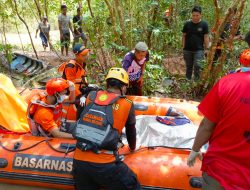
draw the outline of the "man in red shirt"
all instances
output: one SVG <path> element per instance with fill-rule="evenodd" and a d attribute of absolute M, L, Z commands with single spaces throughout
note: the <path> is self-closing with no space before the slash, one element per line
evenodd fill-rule
<path fill-rule="evenodd" d="M 204 115 L 204 117 L 197 132 L 193 147 L 186 164 L 190 166 L 194 165 L 196 157 L 201 157 L 200 148 L 209 141 L 209 147 L 203 158 L 201 169 L 203 173 L 203 189 L 208 190 L 219 190 L 223 189 L 230 190 L 245 190 L 250 189 L 250 49 L 243 51 L 240 57 L 241 68 L 241 72 L 230 74 L 220 79 L 203 100 L 198 107 L 199 111 Z"/>

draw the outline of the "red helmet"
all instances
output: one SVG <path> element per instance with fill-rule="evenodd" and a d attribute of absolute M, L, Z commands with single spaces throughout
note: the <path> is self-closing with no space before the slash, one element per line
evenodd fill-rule
<path fill-rule="evenodd" d="M 250 65 L 250 49 L 247 49 L 245 50 L 241 53 L 240 58 L 239 60 L 242 66 L 245 66 L 249 67 Z"/>
<path fill-rule="evenodd" d="M 69 88 L 69 82 L 68 84 L 67 80 L 60 78 L 54 78 L 52 79 L 51 79 L 47 82 L 46 87 L 47 94 L 51 96 L 57 94 L 55 93 L 59 93 L 68 88 Z"/>

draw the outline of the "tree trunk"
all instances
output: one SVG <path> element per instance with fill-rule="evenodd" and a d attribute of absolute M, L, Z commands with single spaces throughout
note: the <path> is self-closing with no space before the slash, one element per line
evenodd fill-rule
<path fill-rule="evenodd" d="M 16 0 L 13 0 L 16 13 L 18 17 L 23 23 L 25 26 L 27 30 L 31 41 L 32 47 L 37 59 L 38 59 L 38 56 L 33 42 L 30 32 L 29 28 L 26 22 L 25 21 L 20 15 L 18 11 L 18 9 L 17 5 Z"/>
<path fill-rule="evenodd" d="M 7 40 L 5 28 L 5 19 L 3 15 L 2 20 L 2 28 L 4 40 L 4 44 L 6 45 L 7 44 Z"/>
<path fill-rule="evenodd" d="M 203 71 L 202 76 L 202 82 L 201 86 L 205 87 L 207 89 L 203 89 L 205 90 L 210 89 L 214 84 L 220 75 L 223 71 L 223 65 L 227 57 L 227 53 L 229 49 L 230 45 L 231 47 L 233 42 L 233 37 L 234 37 L 238 29 L 240 21 L 237 25 L 236 24 L 237 28 L 232 27 L 232 29 L 230 32 L 230 37 L 227 43 L 221 42 L 224 44 L 224 48 L 220 57 L 217 66 L 214 62 L 214 57 L 216 49 L 216 47 L 219 41 L 219 39 L 223 31 L 224 31 L 225 25 L 232 17 L 234 13 L 233 10 L 240 4 L 241 8 L 243 6 L 244 8 L 245 0 L 235 0 L 231 6 L 228 10 L 227 13 L 224 18 L 215 32 L 215 36 L 212 42 L 212 46 L 208 54 L 207 61 L 208 65 L 206 69 Z M 243 12 L 243 7 L 242 10 Z M 242 11 L 241 14 L 242 16 Z"/>
<path fill-rule="evenodd" d="M 44 0 L 44 6 L 45 14 L 49 21 L 49 18 L 48 15 L 49 17 L 48 12 L 48 4 L 47 0 Z"/>
<path fill-rule="evenodd" d="M 41 21 L 42 20 L 41 7 L 39 1 L 40 0 L 34 0 L 38 13 L 40 20 Z"/>
<path fill-rule="evenodd" d="M 121 36 L 122 43 L 125 47 L 126 45 L 126 39 L 125 26 L 124 19 L 124 15 L 122 11 L 121 5 L 121 1 L 119 0 L 114 0 L 118 16 L 121 30 L 122 31 Z"/>
<path fill-rule="evenodd" d="M 204 82 L 211 78 L 210 77 L 212 73 L 213 75 L 212 69 L 213 71 L 213 62 L 216 49 L 217 45 L 219 41 L 220 35 L 223 33 L 225 25 L 228 19 L 229 18 L 230 18 L 233 12 L 232 11 L 234 7 L 236 7 L 240 0 L 236 0 L 233 4 L 228 10 L 228 11 L 218 28 L 216 28 L 215 34 L 214 38 L 212 42 L 212 45 L 208 54 L 207 60 L 208 64 L 207 68 L 203 71 L 202 75 L 202 79 Z"/>
<path fill-rule="evenodd" d="M 2 34 L 3 32 L 4 42 L 4 46 L 5 44 L 4 49 L 5 56 L 7 59 L 8 63 L 11 63 L 12 59 L 12 55 L 11 46 L 7 46 L 7 40 L 5 26 L 5 19 L 6 18 L 2 17 L 3 30 Z M 9 65 L 9 71 L 12 77 L 12 72 L 10 64 Z"/>
<path fill-rule="evenodd" d="M 150 25 L 150 28 L 148 28 L 147 40 L 147 44 L 150 50 L 151 46 L 151 37 L 153 32 L 154 24 L 155 26 L 158 11 L 159 1 L 157 1 L 158 3 L 158 5 L 154 7 L 152 15 L 153 15 L 152 18 Z"/>
<path fill-rule="evenodd" d="M 229 51 L 234 51 L 233 50 L 233 48 L 234 38 L 237 32 L 240 25 L 240 21 L 242 16 L 246 1 L 247 0 L 241 0 L 240 3 L 239 8 L 237 13 L 236 18 L 233 19 L 237 20 L 233 22 L 231 27 L 230 30 L 229 38 L 227 42 L 225 44 L 225 49 L 228 50 L 228 51 L 223 51 L 221 56 L 219 60 L 219 64 L 215 67 L 213 73 L 214 73 L 214 77 L 212 78 L 218 78 L 220 73 L 223 69 L 223 64 L 226 60 L 228 52 Z"/>
<path fill-rule="evenodd" d="M 19 39 L 20 40 L 23 53 L 24 53 L 24 48 L 20 34 L 16 20 L 16 16 L 15 19 L 15 26 L 18 33 Z"/>
<path fill-rule="evenodd" d="M 88 7 L 92 18 L 93 20 L 94 26 L 94 30 L 96 35 L 97 41 L 97 45 L 98 43 L 97 48 L 97 53 L 99 48 L 100 51 L 103 59 L 102 61 L 99 57 L 99 59 L 103 72 L 107 67 L 107 60 L 105 52 L 103 48 L 104 46 L 104 40 L 102 34 L 100 32 L 95 19 L 96 19 L 92 10 L 91 4 L 91 0 L 87 0 Z"/>
<path fill-rule="evenodd" d="M 119 37 L 119 35 L 117 31 L 116 30 L 116 20 L 114 12 L 112 6 L 109 1 L 110 0 L 105 0 L 105 2 L 108 8 L 111 20 L 112 24 L 111 22 L 112 26 L 112 30 L 114 34 L 115 38 L 114 41 L 118 41 L 117 40 Z"/>

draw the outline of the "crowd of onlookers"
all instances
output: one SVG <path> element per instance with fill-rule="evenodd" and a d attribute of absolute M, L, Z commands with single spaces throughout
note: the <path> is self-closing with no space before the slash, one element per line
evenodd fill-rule
<path fill-rule="evenodd" d="M 62 56 L 64 53 L 64 49 L 67 57 L 70 43 L 70 32 L 71 30 L 74 39 L 73 40 L 73 48 L 75 44 L 79 42 L 79 38 L 80 39 L 82 40 L 85 47 L 87 44 L 87 38 L 84 32 L 82 27 L 83 23 L 83 18 L 81 14 L 81 7 L 77 8 L 77 13 L 73 18 L 73 27 L 72 24 L 71 19 L 69 15 L 67 15 L 67 6 L 65 5 L 61 5 L 61 13 L 58 17 L 58 23 L 60 34 L 61 50 Z M 49 38 L 50 40 L 50 34 L 49 36 L 50 29 L 50 25 L 47 17 L 43 17 L 41 22 L 40 22 L 36 31 L 36 37 L 39 30 L 40 30 L 40 36 L 44 50 L 50 45 Z"/>

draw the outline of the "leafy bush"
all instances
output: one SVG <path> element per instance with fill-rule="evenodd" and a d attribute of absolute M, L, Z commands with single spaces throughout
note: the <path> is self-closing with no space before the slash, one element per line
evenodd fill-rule
<path fill-rule="evenodd" d="M 153 94 L 157 91 L 163 93 L 167 93 L 168 91 L 168 89 L 167 88 L 163 88 L 162 83 L 164 79 L 165 78 L 169 76 L 167 72 L 163 66 L 155 64 L 151 64 L 149 62 L 146 66 L 144 74 L 144 83 L 143 90 L 145 95 L 149 95 Z"/>

